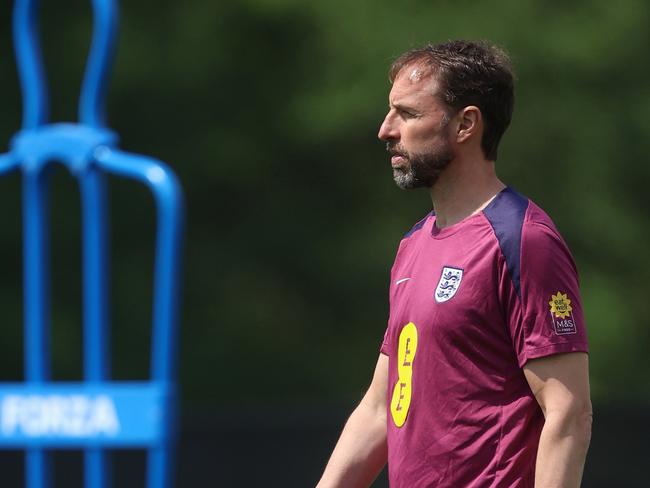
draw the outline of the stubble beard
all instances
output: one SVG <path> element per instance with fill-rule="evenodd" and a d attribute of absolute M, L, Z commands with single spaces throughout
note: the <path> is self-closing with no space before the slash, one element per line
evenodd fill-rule
<path fill-rule="evenodd" d="M 446 140 L 429 153 L 409 153 L 403 150 L 400 146 L 390 142 L 387 143 L 387 150 L 392 155 L 399 155 L 405 158 L 406 162 L 406 166 L 393 168 L 393 178 L 398 187 L 404 190 L 420 188 L 424 187 L 431 188 L 438 179 L 440 175 L 447 167 L 453 159 L 453 152 Z"/>

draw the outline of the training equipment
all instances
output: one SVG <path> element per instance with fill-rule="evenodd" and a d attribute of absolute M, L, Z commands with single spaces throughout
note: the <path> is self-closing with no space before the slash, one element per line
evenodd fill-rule
<path fill-rule="evenodd" d="M 47 488 L 51 483 L 48 448 L 79 448 L 85 451 L 85 486 L 89 488 L 107 488 L 110 477 L 107 448 L 143 448 L 148 450 L 147 487 L 168 488 L 172 485 L 176 386 L 178 291 L 179 261 L 183 220 L 182 191 L 173 172 L 164 164 L 149 157 L 127 153 L 117 149 L 117 136 L 105 125 L 105 95 L 115 42 L 117 23 L 116 4 L 111 0 L 92 0 L 94 19 L 93 38 L 80 97 L 78 123 L 48 123 L 48 96 L 36 31 L 38 0 L 16 0 L 13 19 L 15 49 L 23 96 L 23 127 L 12 139 L 10 152 L 0 155 L 0 174 L 21 170 L 23 181 L 24 312 L 24 353 L 25 383 L 0 384 L 0 448 L 26 448 L 26 478 L 28 488 Z M 109 375 L 108 268 L 106 174 L 138 180 L 151 190 L 156 204 L 157 222 L 155 253 L 150 381 L 112 382 Z M 59 383 L 50 381 L 49 320 L 48 204 L 49 168 L 55 161 L 63 164 L 79 182 L 82 210 L 83 324 L 84 382 Z"/>

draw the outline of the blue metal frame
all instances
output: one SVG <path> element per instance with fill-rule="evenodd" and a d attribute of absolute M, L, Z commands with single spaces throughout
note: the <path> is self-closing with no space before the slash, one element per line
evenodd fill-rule
<path fill-rule="evenodd" d="M 176 398 L 178 294 L 183 216 L 182 190 L 172 170 L 163 163 L 151 158 L 122 151 L 117 148 L 117 136 L 105 125 L 105 98 L 116 38 L 118 13 L 114 0 L 92 0 L 94 19 L 93 37 L 79 102 L 79 123 L 48 123 L 48 95 L 37 35 L 38 0 L 16 0 L 14 11 L 14 42 L 23 97 L 23 127 L 12 139 L 10 152 L 0 155 L 0 175 L 17 170 L 23 174 L 24 308 L 24 353 L 25 383 L 0 384 L 0 448 L 26 448 L 26 478 L 28 488 L 46 488 L 51 486 L 50 457 L 45 448 L 82 448 L 85 452 L 85 487 L 104 488 L 110 486 L 110 462 L 106 448 L 137 447 L 148 449 L 147 484 L 148 488 L 168 488 L 172 485 Z M 106 174 L 137 180 L 147 186 L 153 194 L 157 210 L 152 328 L 151 379 L 144 382 L 115 382 L 110 380 L 109 319 L 109 272 Z M 50 379 L 49 232 L 48 206 L 49 170 L 54 161 L 63 164 L 79 182 L 82 208 L 83 282 L 84 381 L 79 383 L 56 383 Z"/>

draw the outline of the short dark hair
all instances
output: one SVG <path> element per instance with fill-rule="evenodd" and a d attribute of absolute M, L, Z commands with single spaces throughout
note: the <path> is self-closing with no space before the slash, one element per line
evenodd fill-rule
<path fill-rule="evenodd" d="M 430 44 L 407 51 L 396 59 L 390 68 L 389 77 L 392 84 L 403 69 L 414 64 L 420 64 L 430 68 L 440 86 L 439 94 L 443 102 L 457 111 L 468 105 L 475 105 L 480 109 L 484 120 L 484 131 L 481 143 L 482 149 L 487 159 L 496 161 L 498 145 L 511 120 L 514 104 L 514 74 L 509 56 L 500 48 L 483 41 L 473 41 L 457 40 L 435 45 Z"/>

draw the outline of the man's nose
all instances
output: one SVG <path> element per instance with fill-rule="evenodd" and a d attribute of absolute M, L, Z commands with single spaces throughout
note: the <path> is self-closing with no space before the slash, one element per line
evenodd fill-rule
<path fill-rule="evenodd" d="M 389 113 L 385 118 L 381 125 L 379 129 L 378 138 L 383 141 L 390 141 L 399 139 L 399 132 L 396 126 Z"/>

